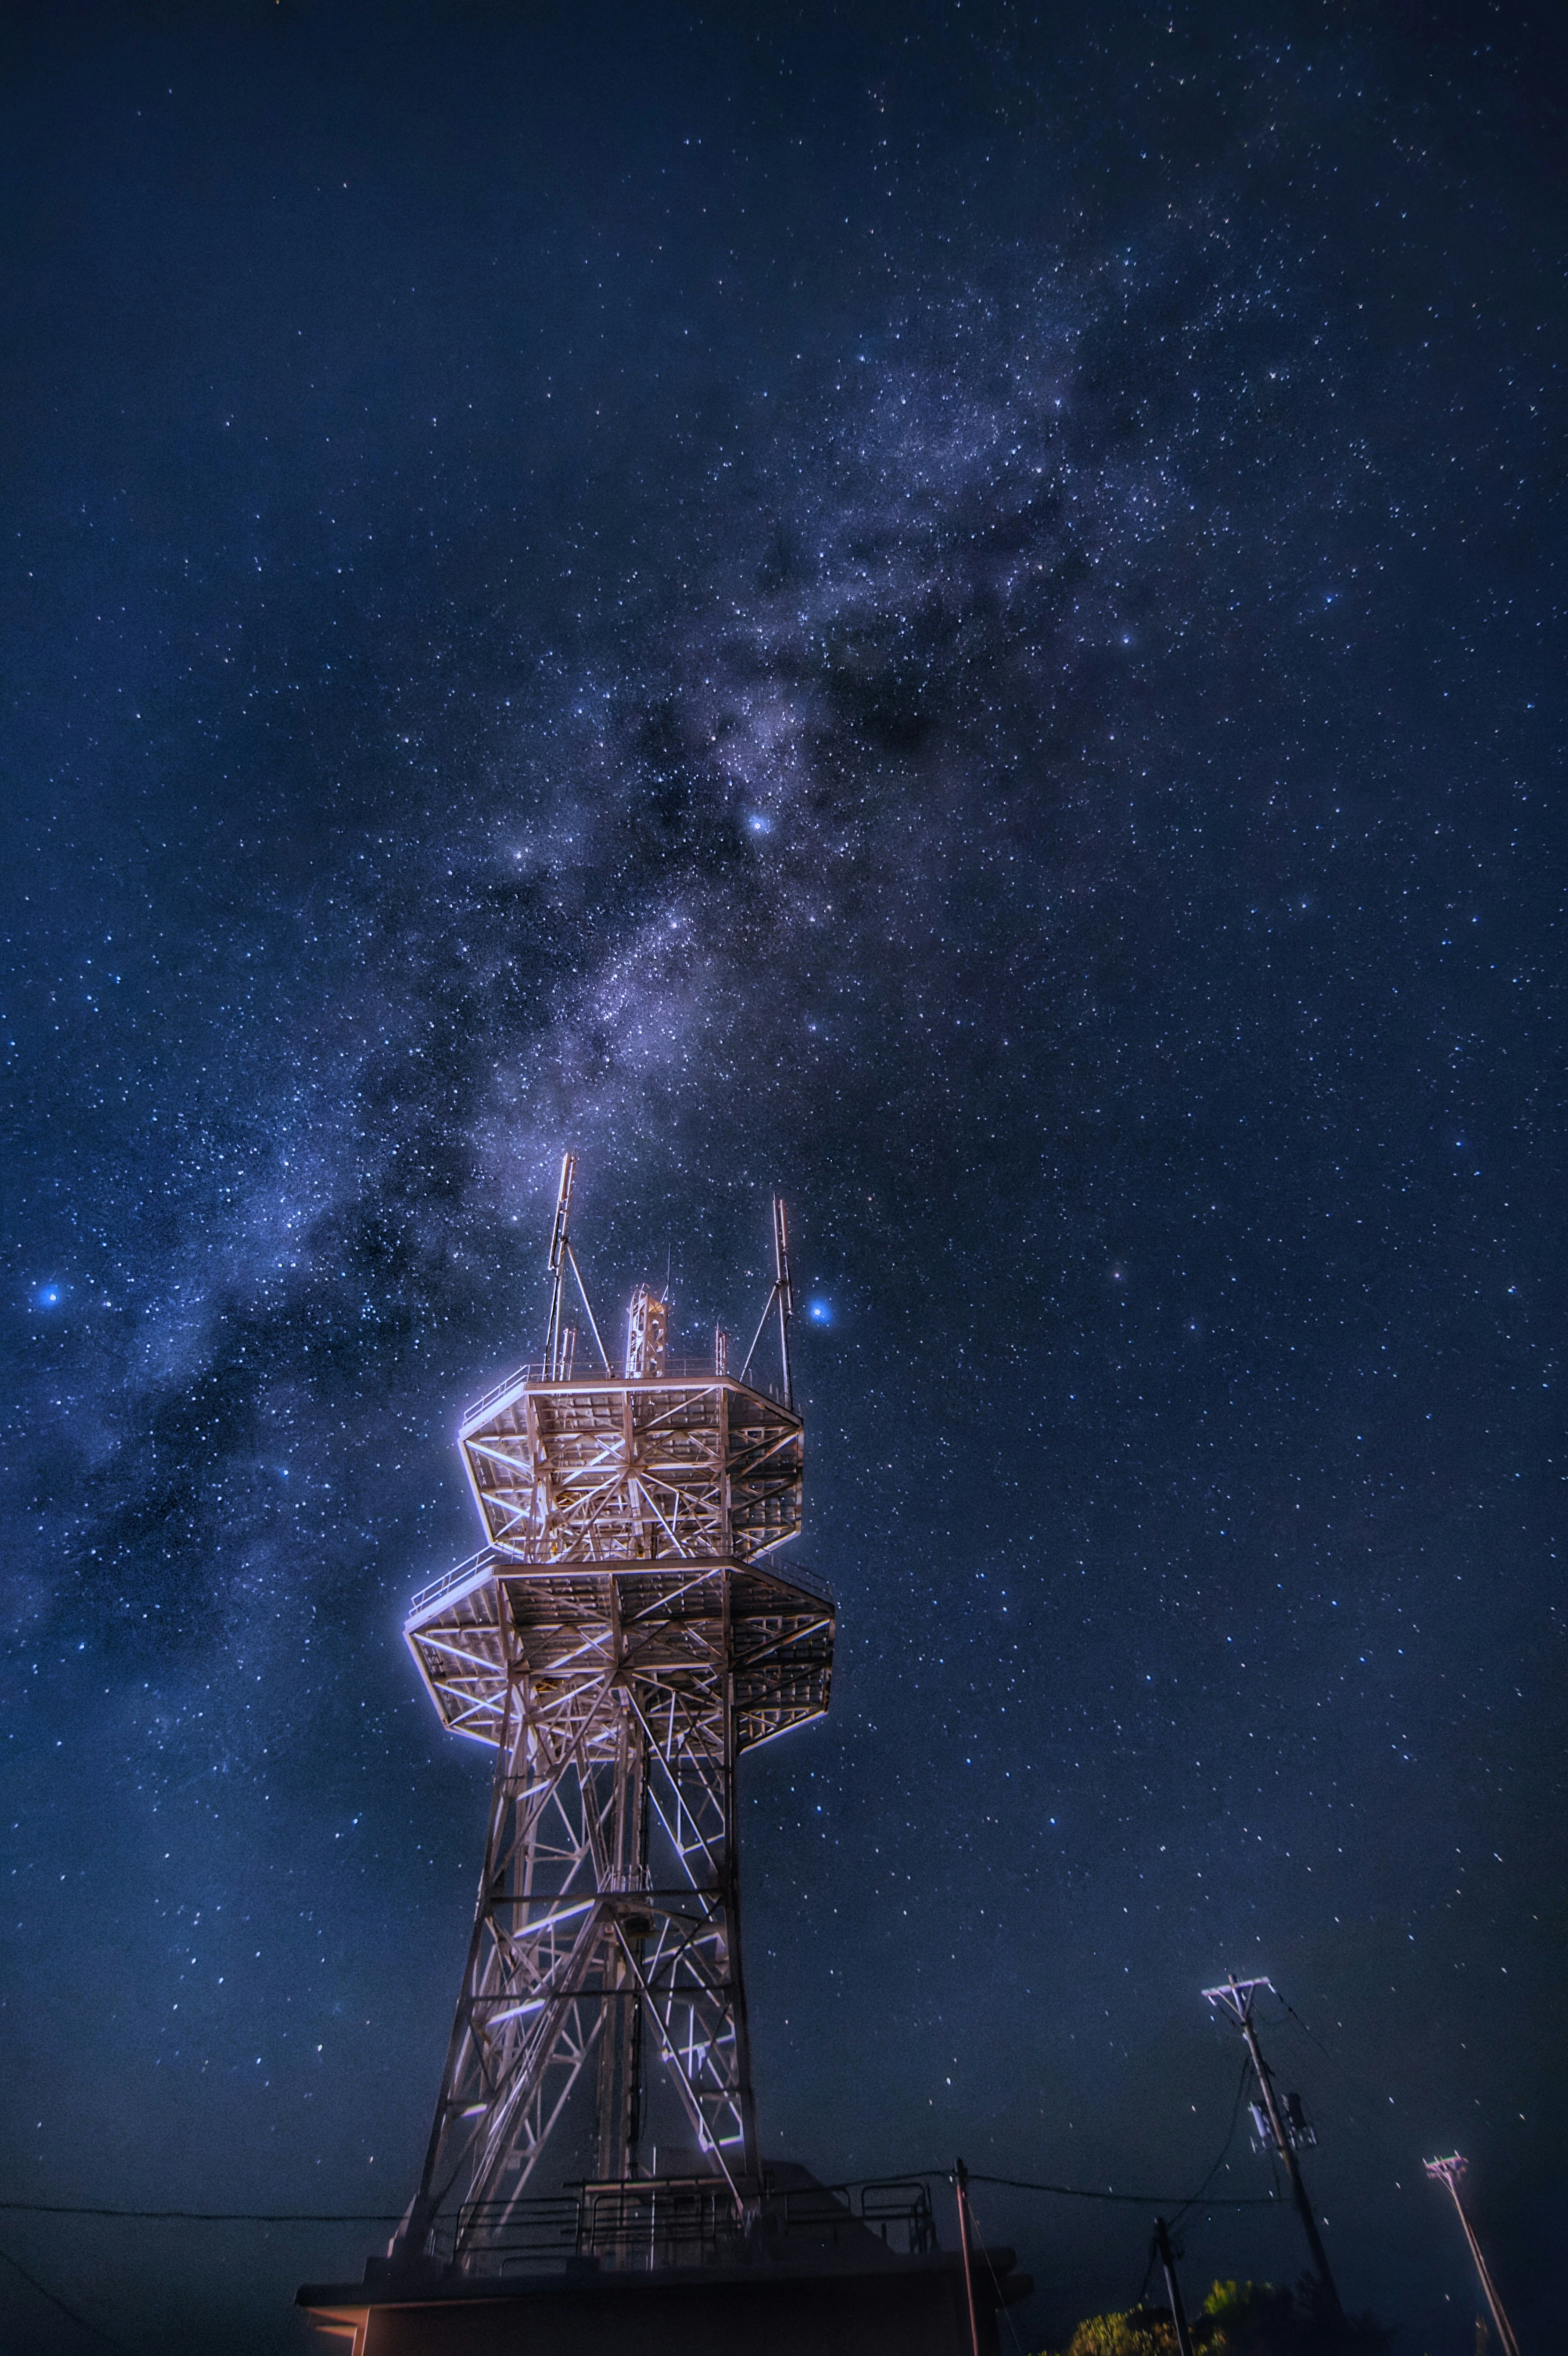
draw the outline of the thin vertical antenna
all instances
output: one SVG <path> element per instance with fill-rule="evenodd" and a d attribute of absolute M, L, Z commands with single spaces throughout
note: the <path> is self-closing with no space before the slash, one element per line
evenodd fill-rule
<path fill-rule="evenodd" d="M 566 1262 L 570 1255 L 568 1234 L 571 1201 L 575 1170 L 575 1156 L 568 1151 L 563 1156 L 547 1267 L 552 1280 L 550 1301 L 544 1351 L 546 1378 L 555 1377 L 562 1350 L 561 1327 Z"/>
<path fill-rule="evenodd" d="M 788 1256 L 787 1223 L 783 1197 L 773 1196 L 773 1217 L 775 1276 L 751 1345 L 741 1368 L 739 1379 L 744 1383 L 769 1319 L 776 1308 L 778 1315 L 783 1396 L 785 1406 L 794 1412 L 793 1386 L 789 1347 L 789 1330 L 795 1309 Z"/>
<path fill-rule="evenodd" d="M 563 1158 L 548 1262 L 552 1286 L 544 1354 L 544 1371 L 547 1381 L 569 1378 L 575 1352 L 575 1333 L 563 1323 L 565 1273 L 570 1267 L 606 1373 L 612 1371 L 569 1237 L 569 1218 L 575 1171 L 575 1155 L 568 1151 Z"/>
<path fill-rule="evenodd" d="M 786 1215 L 783 1198 L 775 1195 L 773 1204 L 775 1260 L 775 1295 L 777 1301 L 784 1404 L 792 1412 L 794 1408 L 792 1376 L 789 1350 L 789 1331 L 794 1311 L 794 1302 L 790 1277 Z"/>
<path fill-rule="evenodd" d="M 1256 1990 L 1265 1987 L 1275 1994 L 1272 1982 L 1264 1976 L 1239 1982 L 1232 1976 L 1225 1985 L 1202 1990 L 1207 2002 L 1229 2014 L 1242 2031 L 1252 2062 L 1272 2139 L 1285 2167 L 1321 2290 L 1333 2314 L 1342 2313 L 1339 2297 L 1296 2156 L 1297 2136 L 1292 2122 L 1282 2110 L 1257 2035 L 1253 2015 Z"/>

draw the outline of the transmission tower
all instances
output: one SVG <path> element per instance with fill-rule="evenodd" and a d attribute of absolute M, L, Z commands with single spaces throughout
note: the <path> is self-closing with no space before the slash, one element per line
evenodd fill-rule
<path fill-rule="evenodd" d="M 1261 2098 L 1261 2120 L 1268 2143 L 1282 2159 L 1307 2243 L 1321 2295 L 1333 2315 L 1341 2313 L 1339 2297 L 1299 2165 L 1298 2148 L 1314 2139 L 1302 2116 L 1298 2095 L 1286 2095 L 1282 2102 L 1264 2056 L 1253 2019 L 1254 2000 L 1260 1988 L 1274 1992 L 1272 1981 L 1265 1977 L 1237 1981 L 1232 1976 L 1224 1985 L 1203 1990 L 1206 2000 L 1234 2021 L 1244 2038 Z"/>
<path fill-rule="evenodd" d="M 755 2199 L 758 2164 L 740 1948 L 734 1773 L 739 1754 L 827 1710 L 835 1626 L 831 1602 L 805 1574 L 774 1568 L 773 1553 L 798 1531 L 803 1436 L 789 1375 L 791 1294 L 784 1205 L 773 1203 L 774 1280 L 746 1365 L 731 1376 L 722 1328 L 709 1365 L 670 1356 L 668 1300 L 641 1285 L 633 1296 L 621 1360 L 605 1351 L 570 1238 L 574 1157 L 565 1156 L 548 1260 L 551 1288 L 543 1353 L 464 1413 L 458 1444 L 486 1540 L 478 1554 L 414 1598 L 404 1633 L 443 1725 L 496 1751 L 495 1776 L 476 1912 L 421 2182 L 391 2254 L 412 2262 L 436 2243 L 461 2270 L 492 2262 L 551 2136 L 604 2187 L 649 2179 L 653 2141 L 685 2143 L 720 2195 L 743 2214 Z M 776 1387 L 752 1376 L 758 1344 L 776 1311 L 780 1365 Z M 572 1287 L 593 1348 L 579 1349 Z"/>

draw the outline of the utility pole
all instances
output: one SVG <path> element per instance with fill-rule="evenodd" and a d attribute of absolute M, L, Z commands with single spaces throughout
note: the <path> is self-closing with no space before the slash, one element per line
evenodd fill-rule
<path fill-rule="evenodd" d="M 1334 2316 L 1342 2314 L 1342 2307 L 1296 2157 L 1296 2136 L 1281 2109 L 1270 2072 L 1263 2054 L 1253 2017 L 1256 1991 L 1264 1987 L 1274 1993 L 1272 1981 L 1264 1977 L 1238 1981 L 1232 1976 L 1223 1986 L 1203 1990 L 1206 2000 L 1232 2018 L 1245 2040 L 1274 2144 L 1284 2163 L 1323 2297 Z"/>
<path fill-rule="evenodd" d="M 1175 2258 L 1166 2221 L 1157 2217 L 1155 2225 L 1155 2244 L 1164 2272 L 1169 2306 L 1180 2356 L 1193 2356 L 1191 2338 L 1176 2270 Z"/>
<path fill-rule="evenodd" d="M 971 2350 L 971 2356 L 982 2356 L 979 2338 L 974 2273 L 972 2224 L 967 2194 L 967 2169 L 960 2157 L 955 2163 L 955 2178 L 961 2249 L 964 2265 Z"/>
<path fill-rule="evenodd" d="M 1504 2356 L 1520 2356 L 1518 2342 L 1485 2260 L 1475 2232 L 1463 2203 L 1459 2188 L 1467 2165 L 1463 2156 L 1456 2154 L 1424 2162 L 1427 2177 L 1445 2184 L 1460 2221 L 1485 2297 L 1490 2309 Z"/>

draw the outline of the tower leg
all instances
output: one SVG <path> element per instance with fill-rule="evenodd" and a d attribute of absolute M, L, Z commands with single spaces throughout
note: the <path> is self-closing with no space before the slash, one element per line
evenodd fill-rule
<path fill-rule="evenodd" d="M 619 1922 L 629 1953 L 614 1942 L 604 1965 L 603 2023 L 600 2032 L 597 2101 L 596 2172 L 601 2180 L 618 2181 L 632 2176 L 640 2126 L 642 2000 L 632 1963 L 652 1926 L 651 1918 L 635 1909 L 647 1881 L 646 1739 L 631 1707 L 622 1708 L 606 1879 L 632 1901 Z"/>
<path fill-rule="evenodd" d="M 602 2180 L 619 2182 L 632 2175 L 656 2073 L 672 2089 L 688 2136 L 738 2207 L 757 2162 L 739 1958 L 728 1601 L 672 1631 L 665 1618 L 624 1621 L 617 1595 L 596 1611 L 576 1677 L 540 1687 L 517 1651 L 509 1685 L 475 1920 L 420 2192 L 399 2243 L 413 2257 L 431 2236 L 463 2265 L 503 2248 L 544 2145 L 592 2060 L 593 2144 L 584 2157 Z M 699 1573 L 690 1585 L 729 1582 L 723 1569 Z"/>

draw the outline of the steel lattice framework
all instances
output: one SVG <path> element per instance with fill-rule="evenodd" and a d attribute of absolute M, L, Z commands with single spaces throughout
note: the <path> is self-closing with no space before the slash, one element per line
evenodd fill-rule
<path fill-rule="evenodd" d="M 789 1379 L 789 1278 L 782 1205 L 775 1205 L 776 1278 L 761 1326 L 778 1311 L 783 1397 L 729 1372 L 722 1333 L 710 1367 L 672 1366 L 666 1345 L 667 1304 L 642 1288 L 633 1302 L 624 1362 L 580 1376 L 562 1307 L 572 1165 L 567 1157 L 549 1261 L 555 1281 L 544 1361 L 522 1370 L 464 1414 L 459 1445 L 488 1542 L 477 1556 L 415 1597 L 405 1634 L 444 1725 L 497 1751 L 479 1901 L 421 2186 L 396 2246 L 413 2255 L 443 2219 L 460 2265 L 475 2265 L 504 2234 L 550 2134 L 586 2080 L 594 2093 L 594 2167 L 602 2182 L 635 2178 L 650 2071 L 672 2086 L 697 2148 L 739 2204 L 757 2165 L 740 1955 L 733 1777 L 739 1753 L 827 1709 L 835 1626 L 831 1602 L 802 1573 L 782 1574 L 768 1558 L 799 1528 L 803 1440 Z"/>

